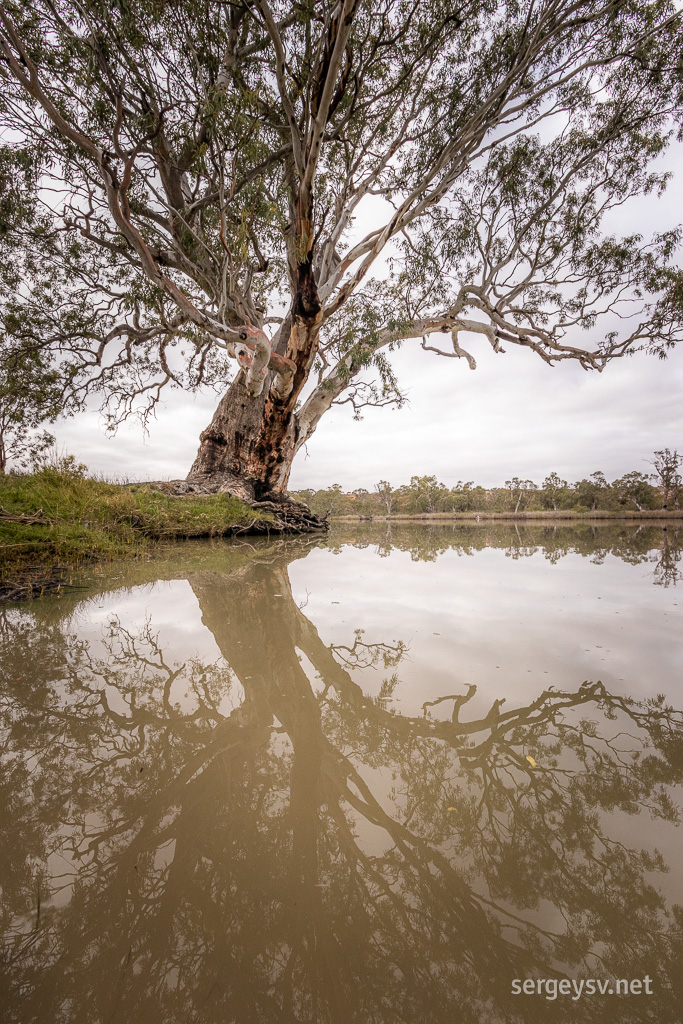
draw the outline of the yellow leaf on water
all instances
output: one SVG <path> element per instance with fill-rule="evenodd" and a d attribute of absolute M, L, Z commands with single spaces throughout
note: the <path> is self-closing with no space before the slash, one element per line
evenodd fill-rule
<path fill-rule="evenodd" d="M 526 759 L 530 764 L 532 767 L 536 767 L 536 762 L 534 758 L 530 755 L 526 755 Z"/>
<path fill-rule="evenodd" d="M 449 812 L 457 810 L 455 809 L 457 808 L 450 806 L 452 807 L 448 807 L 447 809 Z"/>

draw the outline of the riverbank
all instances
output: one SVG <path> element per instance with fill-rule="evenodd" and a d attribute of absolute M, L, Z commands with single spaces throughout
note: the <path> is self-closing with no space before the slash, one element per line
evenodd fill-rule
<path fill-rule="evenodd" d="M 374 515 L 370 516 L 348 515 L 331 516 L 331 521 L 348 522 L 370 521 L 379 522 L 445 522 L 505 520 L 509 521 L 546 520 L 578 520 L 582 521 L 601 520 L 683 520 L 683 510 L 666 510 L 659 509 L 638 511 L 559 511 L 503 512 L 484 512 L 428 513 L 413 515 Z"/>
<path fill-rule="evenodd" d="M 173 496 L 142 484 L 114 484 L 86 478 L 76 472 L 48 467 L 34 474 L 0 476 L 0 599 L 18 599 L 56 590 L 69 586 L 72 571 L 90 562 L 145 556 L 155 541 L 266 532 L 277 527 L 271 513 L 251 508 L 234 496 L 226 494 Z"/>

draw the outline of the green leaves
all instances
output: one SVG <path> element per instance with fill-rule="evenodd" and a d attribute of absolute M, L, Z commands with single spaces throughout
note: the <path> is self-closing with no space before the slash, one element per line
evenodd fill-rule
<path fill-rule="evenodd" d="M 611 357 L 643 346 L 662 355 L 680 339 L 683 290 L 676 228 L 654 238 L 605 236 L 604 219 L 630 200 L 664 193 L 668 177 L 652 166 L 679 130 L 683 86 L 681 21 L 671 3 L 580 2 L 572 7 L 475 0 L 460 10 L 447 0 L 425 3 L 362 0 L 348 12 L 338 64 L 332 64 L 339 14 L 332 0 L 316 3 L 262 5 L 132 0 L 51 3 L 37 0 L 30 11 L 16 1 L 5 4 L 0 112 L 8 140 L 0 155 L 0 285 L 6 298 L 5 325 L 78 370 L 70 379 L 122 399 L 123 410 L 166 385 L 220 380 L 210 367 L 223 327 L 283 314 L 296 303 L 300 266 L 311 258 L 323 304 L 323 350 L 337 362 L 336 379 L 350 386 L 361 369 L 374 370 L 374 398 L 402 400 L 385 352 L 414 330 L 414 320 L 476 318 L 497 352 L 501 341 L 531 347 L 545 360 L 572 358 L 600 370 Z M 165 360 L 182 338 L 192 356 Z M 325 90 L 331 97 L 321 127 L 317 119 Z"/>

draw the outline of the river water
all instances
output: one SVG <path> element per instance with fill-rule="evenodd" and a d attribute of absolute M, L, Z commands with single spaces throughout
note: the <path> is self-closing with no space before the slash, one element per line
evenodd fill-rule
<path fill-rule="evenodd" d="M 0 612 L 2 755 L 0 839 L 2 956 L 0 1001 L 7 1024 L 295 1024 L 436 1024 L 556 1021 L 676 1023 L 682 1014 L 683 846 L 679 821 L 683 775 L 682 527 L 626 522 L 607 524 L 337 524 L 327 537 L 193 542 L 161 549 L 150 561 L 95 568 L 81 580 L 82 589 Z"/>

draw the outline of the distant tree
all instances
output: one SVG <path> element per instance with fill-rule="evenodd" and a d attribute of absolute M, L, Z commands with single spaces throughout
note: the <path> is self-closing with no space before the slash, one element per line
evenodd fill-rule
<path fill-rule="evenodd" d="M 443 510 L 443 505 L 448 496 L 448 490 L 445 485 L 437 480 L 436 476 L 430 475 L 426 476 L 411 476 L 410 489 L 417 511 L 431 513 Z"/>
<path fill-rule="evenodd" d="M 666 448 L 655 452 L 652 462 L 656 472 L 655 478 L 663 489 L 663 496 L 662 509 L 668 509 L 669 495 L 672 495 L 675 505 L 678 509 L 678 490 L 683 481 L 681 475 L 678 470 L 683 462 L 683 455 L 679 455 L 677 450 L 672 451 Z"/>
<path fill-rule="evenodd" d="M 521 498 L 522 491 L 520 478 L 515 476 L 508 480 L 505 481 L 505 486 L 509 493 L 509 506 L 511 509 L 514 504 L 517 512 Z"/>
<path fill-rule="evenodd" d="M 606 507 L 608 503 L 608 497 L 611 493 L 609 484 L 603 472 L 595 471 L 589 478 L 578 481 L 574 486 L 577 502 L 593 511 Z"/>
<path fill-rule="evenodd" d="M 492 512 L 503 512 L 509 510 L 509 494 L 506 488 L 502 487 L 497 487 L 488 490 L 486 493 L 486 510 Z"/>
<path fill-rule="evenodd" d="M 480 485 L 475 485 L 468 493 L 467 499 L 469 504 L 469 510 L 474 511 L 481 511 L 486 510 L 488 498 L 486 489 Z"/>
<path fill-rule="evenodd" d="M 538 488 L 534 481 L 528 479 L 523 482 L 523 490 L 526 501 L 526 509 L 528 510 L 533 504 L 535 496 L 535 492 L 537 492 Z"/>
<path fill-rule="evenodd" d="M 298 491 L 291 492 L 292 496 L 298 501 L 305 502 L 313 510 L 313 504 L 317 493 L 315 489 L 311 488 L 306 488 Z"/>
<path fill-rule="evenodd" d="M 314 494 L 309 506 L 314 513 L 319 514 L 323 514 L 327 512 L 338 515 L 352 511 L 351 507 L 352 503 L 347 497 L 340 484 L 336 483 L 327 488 L 319 489 Z M 301 497 L 302 492 L 293 496 L 297 497 Z"/>
<path fill-rule="evenodd" d="M 391 513 L 394 501 L 394 492 L 390 483 L 385 480 L 381 480 L 375 485 L 374 489 L 378 496 L 384 508 L 386 515 L 391 515 Z"/>
<path fill-rule="evenodd" d="M 554 511 L 558 511 L 562 500 L 567 498 L 569 491 L 568 482 L 560 478 L 558 474 L 553 471 L 543 481 L 542 488 L 545 497 L 552 506 Z"/>
<path fill-rule="evenodd" d="M 516 476 L 504 483 L 509 493 L 510 499 L 510 506 L 514 505 L 514 513 L 519 512 L 524 497 L 537 489 L 537 485 L 530 479 L 522 480 Z"/>
<path fill-rule="evenodd" d="M 473 481 L 463 482 L 459 481 L 451 490 L 450 494 L 452 505 L 454 511 L 470 511 L 474 506 L 474 485 Z"/>
<path fill-rule="evenodd" d="M 598 490 L 605 490 L 609 488 L 609 484 L 606 478 L 604 473 L 601 471 L 597 471 L 592 473 L 590 478 Z"/>
<path fill-rule="evenodd" d="M 640 511 L 649 508 L 655 508 L 656 492 L 649 482 L 649 476 L 638 471 L 632 471 L 613 481 L 611 486 L 620 504 L 624 505 L 631 503 Z"/>

